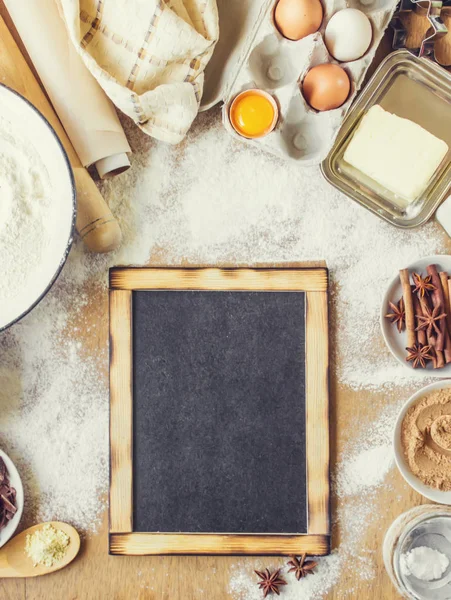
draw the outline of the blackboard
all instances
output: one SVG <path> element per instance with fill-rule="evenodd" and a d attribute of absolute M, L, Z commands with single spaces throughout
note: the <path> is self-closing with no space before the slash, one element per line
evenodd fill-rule
<path fill-rule="evenodd" d="M 133 292 L 134 486 L 134 527 L 136 531 L 189 532 L 280 533 L 306 532 L 307 520 L 306 489 L 305 404 L 305 325 L 304 292 L 143 291 Z"/>
<path fill-rule="evenodd" d="M 229 270 L 114 269 L 111 274 L 110 326 L 111 340 L 111 425 L 110 552 L 119 553 L 205 552 L 269 552 L 271 544 L 287 554 L 292 537 L 300 549 L 311 543 L 317 553 L 326 553 L 329 546 L 328 489 L 328 428 L 327 382 L 317 380 L 321 394 L 312 402 L 314 378 L 327 377 L 327 274 L 326 270 L 297 270 L 296 285 L 287 281 L 287 271 Z M 322 356 L 326 363 L 308 367 L 308 353 L 314 350 L 311 340 L 316 336 L 320 347 L 326 335 Z M 312 436 L 320 424 L 324 428 L 322 441 L 327 445 L 327 460 Z M 311 309 L 320 298 L 325 311 L 312 331 L 315 311 Z M 305 283 L 321 271 L 326 283 Z M 319 487 L 308 485 L 311 478 L 321 480 Z M 323 470 L 316 473 L 316 463 L 321 459 Z M 321 525 L 311 532 L 314 521 Z"/>

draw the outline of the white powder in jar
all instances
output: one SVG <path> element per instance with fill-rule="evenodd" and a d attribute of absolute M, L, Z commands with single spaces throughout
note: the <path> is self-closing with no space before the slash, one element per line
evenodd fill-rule
<path fill-rule="evenodd" d="M 449 566 L 449 559 L 442 553 L 436 550 L 426 546 L 420 546 L 414 548 L 410 551 L 402 555 L 400 561 L 402 572 L 407 576 L 411 575 L 423 581 L 432 581 L 440 578 Z"/>
<path fill-rule="evenodd" d="M 26 118 L 23 123 L 16 117 L 14 125 L 3 115 L 0 119 L 0 328 L 6 325 L 31 307 L 45 290 L 55 274 L 62 259 L 69 235 L 71 207 L 65 198 L 56 197 L 47 166 L 56 152 L 61 154 L 51 133 L 46 131 L 42 136 L 43 123 L 39 122 L 35 131 Z M 51 169 L 61 169 L 56 159 Z M 32 122 L 39 121 L 33 114 Z M 29 127 L 30 137 L 25 130 Z M 27 114 L 32 110 L 26 107 Z"/>

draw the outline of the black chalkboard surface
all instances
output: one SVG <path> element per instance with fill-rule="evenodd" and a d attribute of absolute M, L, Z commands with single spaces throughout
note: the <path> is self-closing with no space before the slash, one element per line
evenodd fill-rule
<path fill-rule="evenodd" d="M 304 292 L 143 291 L 133 293 L 134 485 L 134 531 L 189 532 L 281 533 L 307 532 L 306 487 L 305 404 L 305 326 Z"/>
<path fill-rule="evenodd" d="M 327 554 L 330 548 L 329 486 L 327 269 L 183 269 L 115 268 L 110 271 L 110 502 L 109 551 L 114 554 L 218 553 L 223 554 Z"/>

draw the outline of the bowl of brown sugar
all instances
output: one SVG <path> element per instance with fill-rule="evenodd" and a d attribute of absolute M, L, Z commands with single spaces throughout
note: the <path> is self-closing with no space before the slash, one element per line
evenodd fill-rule
<path fill-rule="evenodd" d="M 427 498 L 439 503 L 451 505 L 451 379 L 433 383 L 421 389 L 410 397 L 399 413 L 395 427 L 394 438 L 394 450 L 396 463 L 402 475 L 412 488 Z"/>

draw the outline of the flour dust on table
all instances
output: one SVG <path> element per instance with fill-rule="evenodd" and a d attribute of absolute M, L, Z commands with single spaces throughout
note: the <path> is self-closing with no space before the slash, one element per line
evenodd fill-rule
<path fill-rule="evenodd" d="M 352 442 L 348 443 L 334 474 L 334 492 L 340 500 L 353 496 L 364 495 L 368 491 L 380 486 L 384 481 L 387 474 L 394 465 L 394 457 L 392 443 L 392 428 L 400 407 L 399 402 L 384 408 L 377 420 L 368 424 L 364 424 L 360 433 Z"/>
<path fill-rule="evenodd" d="M 86 531 L 94 530 L 103 513 L 108 480 L 107 295 L 107 268 L 119 264 L 177 265 L 181 264 L 250 265 L 326 259 L 333 285 L 332 323 L 340 322 L 331 345 L 340 358 L 335 367 L 338 380 L 354 389 L 406 385 L 413 381 L 407 370 L 397 364 L 380 342 L 377 319 L 383 290 L 397 269 L 423 255 L 441 252 L 439 228 L 431 223 L 413 234 L 389 226 L 327 186 L 316 167 L 303 169 L 236 142 L 223 130 L 218 110 L 200 115 L 186 141 L 176 148 L 154 142 L 124 122 L 134 151 L 132 168 L 120 177 L 102 184 L 102 192 L 121 223 L 124 236 L 122 248 L 113 255 L 90 255 L 80 242 L 76 243 L 57 283 L 40 305 L 25 319 L 0 336 L 0 363 L 1 441 L 22 472 L 31 518 L 66 520 Z M 322 568 L 330 574 L 341 559 L 335 555 L 320 561 L 317 579 L 309 575 L 310 586 L 320 585 Z M 291 584 L 283 591 L 287 598 L 301 598 L 302 584 L 291 592 Z M 248 567 L 246 576 L 237 573 L 233 589 L 239 590 L 238 579 L 255 582 Z"/>

